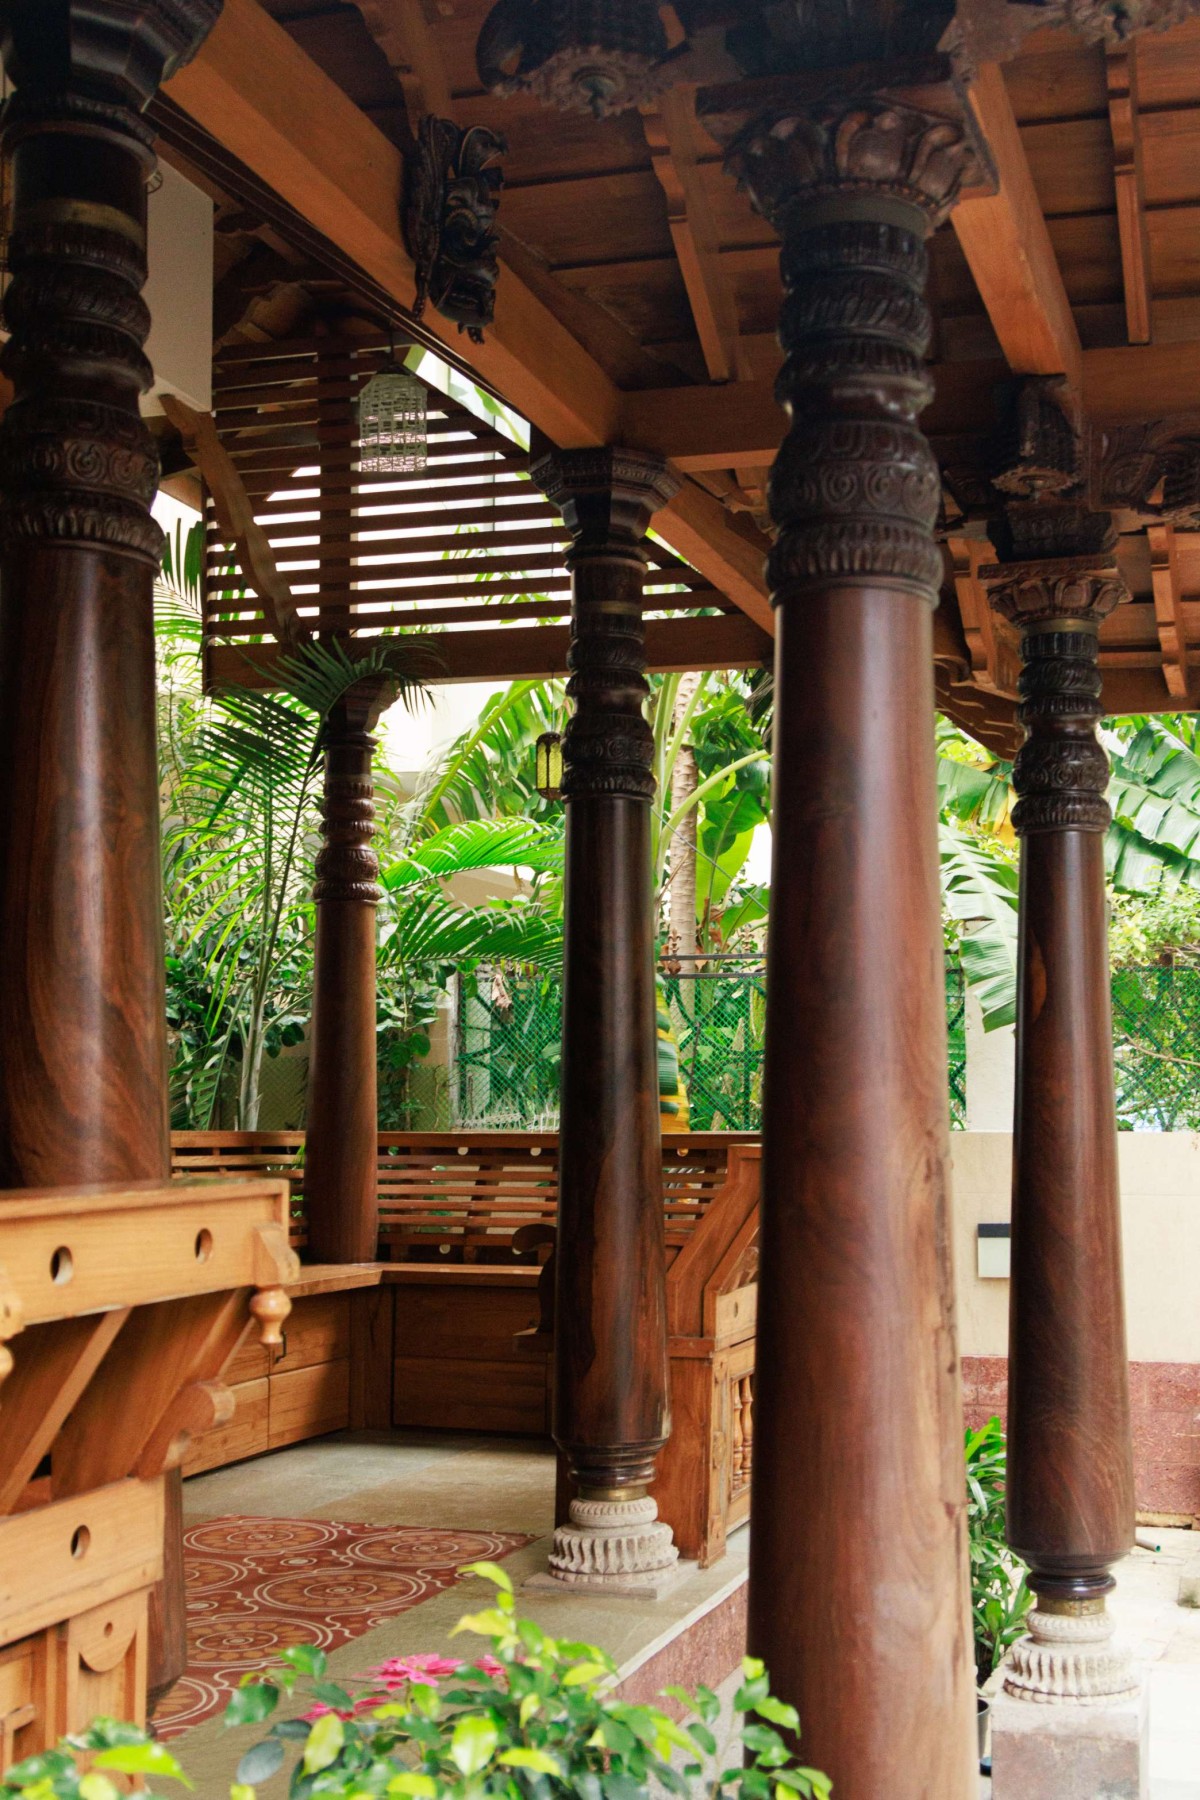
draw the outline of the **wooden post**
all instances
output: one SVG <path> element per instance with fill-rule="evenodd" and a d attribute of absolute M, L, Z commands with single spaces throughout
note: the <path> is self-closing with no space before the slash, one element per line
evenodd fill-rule
<path fill-rule="evenodd" d="M 1111 1568 L 1134 1544 L 1134 1494 L 1124 1314 L 1104 863 L 1108 762 L 1094 729 L 1101 712 L 1098 637 L 1100 622 L 1127 593 L 1108 553 L 991 565 L 981 571 L 994 607 L 1021 629 L 1020 717 L 1029 735 L 1014 764 L 1014 827 L 1021 839 L 1020 912 L 1009 1375 L 1007 1511 L 1009 1544 L 1029 1563 L 1036 1600 L 1028 1637 L 1013 1648 L 1005 1683 L 1008 1692 L 1045 1702 L 1125 1696 L 1137 1689 L 1130 1663 L 1113 1647 L 1104 1598 L 1113 1585 Z"/>
<path fill-rule="evenodd" d="M 660 459 L 621 449 L 560 451 L 535 461 L 531 476 L 562 511 L 572 539 L 573 618 L 569 689 L 576 706 L 565 735 L 563 793 L 567 816 L 564 940 L 564 998 L 556 1297 L 554 1433 L 577 1486 L 569 1523 L 557 1531 L 550 1561 L 552 1579 L 600 1591 L 654 1591 L 670 1573 L 678 1555 L 647 1491 L 669 1429 L 664 1233 L 657 1061 L 650 813 L 654 793 L 652 732 L 644 716 L 646 687 L 642 596 L 645 533 L 655 510 L 673 495 L 678 483 Z"/>
<path fill-rule="evenodd" d="M 0 939 L 6 946 L 0 978 L 0 1188 L 168 1177 L 167 1076 L 152 597 L 163 537 L 148 513 L 159 475 L 154 438 L 139 417 L 138 398 L 152 379 L 143 350 L 150 319 L 140 293 L 146 277 L 146 184 L 154 166 L 151 131 L 138 116 L 163 81 L 196 52 L 220 11 L 220 0 L 164 0 L 135 7 L 98 7 L 93 0 L 5 1 L 0 19 L 6 69 L 17 90 L 3 113 L 3 150 L 12 164 L 13 210 L 2 366 L 16 390 L 0 427 Z M 174 1685 L 184 1665 L 182 1558 L 177 1523 L 166 1540 L 167 1575 L 153 1607 L 149 1686 L 153 1698 Z"/>
<path fill-rule="evenodd" d="M 768 979 L 749 1618 L 749 1649 L 766 1661 L 775 1691 L 800 1709 L 804 1760 L 828 1772 L 839 1800 L 967 1800 L 977 1789 L 959 1369 L 952 1304 L 944 970 L 936 835 L 931 618 L 944 564 L 932 534 L 940 497 L 939 469 L 915 419 L 929 398 L 925 236 L 948 213 L 973 156 L 960 124 L 892 97 L 754 108 L 750 84 L 701 97 L 702 110 L 728 146 L 727 165 L 783 237 L 782 398 L 792 421 L 771 475 L 771 506 L 780 532 L 768 566 L 777 618 L 772 908 Z"/>
<path fill-rule="evenodd" d="M 310 1261 L 343 1263 L 373 1260 L 378 1238 L 377 1191 L 376 907 L 381 897 L 378 860 L 371 843 L 375 833 L 372 775 L 373 738 L 369 735 L 391 691 L 391 684 L 367 679 L 340 701 L 327 720 L 324 733 L 323 847 L 318 855 L 314 893 L 317 913 L 313 1006 L 304 1186 Z"/>

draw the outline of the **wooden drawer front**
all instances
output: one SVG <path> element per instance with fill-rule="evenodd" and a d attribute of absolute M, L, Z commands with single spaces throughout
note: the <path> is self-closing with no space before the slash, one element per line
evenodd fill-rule
<path fill-rule="evenodd" d="M 222 1370 L 221 1379 L 226 1386 L 235 1387 L 267 1376 L 270 1372 L 271 1360 L 270 1350 L 259 1341 L 259 1326 L 254 1323 L 238 1348 Z"/>
<path fill-rule="evenodd" d="M 229 1424 L 207 1433 L 190 1444 L 183 1465 L 184 1476 L 192 1475 L 263 1452 L 268 1448 L 268 1379 L 263 1377 L 234 1385 L 235 1409 Z"/>
<path fill-rule="evenodd" d="M 348 1359 L 350 1352 L 350 1307 L 353 1296 L 348 1292 L 298 1298 L 283 1325 L 284 1341 L 283 1353 L 273 1367 L 272 1377 L 321 1364 Z"/>
<path fill-rule="evenodd" d="M 397 1357 L 393 1390 L 393 1423 L 399 1427 L 430 1427 L 543 1435 L 549 1430 L 547 1362 L 532 1355 L 507 1362 L 444 1358 L 409 1358 Z"/>
<path fill-rule="evenodd" d="M 538 1324 L 539 1306 L 535 1290 L 499 1288 L 454 1288 L 436 1289 L 405 1285 L 396 1289 L 395 1335 L 398 1353 L 419 1348 L 424 1359 L 507 1361 L 513 1356 L 513 1336 Z"/>
<path fill-rule="evenodd" d="M 342 1359 L 273 1374 L 269 1386 L 269 1421 L 268 1444 L 271 1449 L 348 1427 L 349 1421 L 349 1359 Z"/>

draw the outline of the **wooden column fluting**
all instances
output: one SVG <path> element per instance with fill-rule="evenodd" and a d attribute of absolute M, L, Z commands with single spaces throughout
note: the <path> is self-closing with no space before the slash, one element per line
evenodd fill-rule
<path fill-rule="evenodd" d="M 1113 1649 L 1104 1598 L 1113 1585 L 1111 1567 L 1133 1547 L 1134 1495 L 1124 1315 L 1104 859 L 1108 762 L 1094 729 L 1101 712 L 1098 634 L 1101 621 L 1127 593 L 1108 555 L 992 565 L 981 571 L 994 606 L 1021 630 L 1020 717 L 1028 735 L 1014 765 L 1014 827 L 1021 840 L 1020 916 L 1009 1358 L 1007 1515 L 1009 1543 L 1028 1562 L 1037 1603 L 1025 1638 L 1009 1658 L 1006 1689 L 1042 1701 L 1123 1694 L 1136 1687 L 1128 1660 Z"/>
<path fill-rule="evenodd" d="M 138 115 L 161 83 L 198 48 L 220 11 L 220 0 L 163 0 L 130 7 L 87 0 L 6 0 L 0 7 L 0 43 L 15 92 L 3 109 L 3 151 L 11 160 L 13 206 L 4 319 L 11 335 L 0 362 L 15 392 L 0 429 L 0 771 L 0 1188 L 164 1178 L 170 1173 L 152 597 L 163 537 L 149 513 L 159 474 L 154 438 L 140 419 L 138 400 L 152 380 L 145 354 L 146 184 L 153 169 L 152 134 Z M 177 1680 L 184 1662 L 182 1559 L 177 1516 L 166 1540 L 167 1576 L 152 1612 L 150 1691 L 158 1696 Z"/>
<path fill-rule="evenodd" d="M 961 1800 L 975 1794 L 973 1664 L 968 1613 L 960 1376 L 953 1320 L 944 966 L 936 834 L 931 619 L 943 565 L 932 531 L 941 494 L 937 465 L 915 419 L 929 399 L 925 236 L 947 213 L 973 156 L 958 123 L 899 101 L 832 101 L 749 114 L 718 95 L 701 96 L 708 123 L 726 138 L 728 165 L 782 235 L 781 398 L 791 421 L 769 485 L 778 538 L 768 568 L 777 618 L 772 904 L 768 976 L 748 1647 L 768 1664 L 774 1690 L 800 1709 L 804 1761 L 827 1771 L 840 1800 Z"/>
<path fill-rule="evenodd" d="M 655 457 L 613 449 L 557 452 L 535 462 L 530 474 L 563 513 L 571 538 L 573 609 L 569 691 L 575 707 L 565 735 L 563 789 L 566 818 L 563 1026 L 556 1307 L 554 1433 L 577 1487 L 569 1525 L 557 1532 L 550 1571 L 561 1580 L 602 1589 L 615 1575 L 627 1585 L 651 1586 L 675 1561 L 676 1551 L 647 1493 L 669 1427 L 664 1233 L 657 1059 L 650 811 L 654 793 L 652 732 L 643 712 L 647 693 L 642 605 L 646 531 L 653 514 L 677 489 L 676 477 Z"/>
<path fill-rule="evenodd" d="M 373 1260 L 378 1239 L 377 1162 L 376 909 L 381 896 L 378 859 L 371 843 L 375 834 L 372 774 L 373 728 L 385 699 L 377 682 L 365 681 L 335 707 L 324 727 L 323 845 L 316 862 L 316 942 L 304 1184 L 309 1261 L 342 1263 Z"/>

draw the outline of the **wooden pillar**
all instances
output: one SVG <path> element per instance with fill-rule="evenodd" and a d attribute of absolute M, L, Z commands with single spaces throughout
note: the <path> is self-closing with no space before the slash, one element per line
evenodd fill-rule
<path fill-rule="evenodd" d="M 152 378 L 143 350 L 150 320 L 140 292 L 146 278 L 146 184 L 154 166 L 152 133 L 137 115 L 168 76 L 197 50 L 220 11 L 220 0 L 158 0 L 158 4 L 100 8 L 91 0 L 8 0 L 0 6 L 0 42 L 15 94 L 4 109 L 3 152 L 12 159 L 13 209 L 2 365 L 16 392 L 0 427 L 0 937 L 0 1188 L 164 1178 L 170 1173 L 152 601 L 163 536 L 148 513 L 159 475 L 154 439 L 139 417 L 138 399 Z M 153 1606 L 149 1685 L 152 1698 L 172 1686 L 184 1666 L 182 1559 L 178 1520 L 168 1504 L 167 1576 Z"/>
<path fill-rule="evenodd" d="M 1124 1314 L 1104 861 L 1108 762 L 1094 729 L 1101 712 L 1098 637 L 1100 622 L 1127 594 L 1108 553 L 991 565 L 982 571 L 994 607 L 1019 628 L 1021 637 L 1020 716 L 1028 737 L 1014 764 L 1014 827 L 1021 839 L 1020 910 L 1009 1375 L 1007 1520 L 1009 1543 L 1029 1563 L 1036 1600 L 1028 1637 L 1013 1649 L 1005 1684 L 1008 1692 L 1043 1701 L 1121 1696 L 1136 1689 L 1130 1663 L 1113 1648 L 1104 1598 L 1113 1585 L 1111 1568 L 1134 1544 L 1134 1494 Z"/>
<path fill-rule="evenodd" d="M 654 512 L 676 491 L 677 480 L 659 459 L 622 449 L 559 451 L 534 462 L 531 475 L 563 513 L 572 538 L 573 621 L 568 691 L 576 705 L 565 736 L 563 794 L 567 817 L 564 934 L 564 994 L 556 1305 L 554 1434 L 576 1484 L 570 1522 L 557 1531 L 550 1562 L 552 1578 L 599 1591 L 654 1590 L 671 1570 L 678 1554 L 647 1493 L 669 1426 L 664 1234 L 657 1059 L 650 813 L 654 792 L 642 615 L 645 533 Z"/>
<path fill-rule="evenodd" d="M 839 1800 L 966 1800 L 977 1793 L 959 1367 L 952 1304 L 944 967 L 936 830 L 931 619 L 944 564 L 932 534 L 940 497 L 939 470 L 915 419 L 929 399 L 925 237 L 950 208 L 973 155 L 958 122 L 892 98 L 752 108 L 738 91 L 701 95 L 702 112 L 728 145 L 727 164 L 782 235 L 784 365 L 777 388 L 791 422 L 770 479 L 771 508 L 780 532 L 768 566 L 777 619 L 772 904 L 768 973 L 749 1644 L 801 1717 L 804 1760 L 828 1772 Z"/>
<path fill-rule="evenodd" d="M 316 863 L 316 942 L 304 1188 L 306 1201 L 309 1261 L 342 1263 L 373 1260 L 378 1238 L 377 1162 L 378 1148 L 376 1014 L 376 907 L 383 894 L 378 884 L 379 863 L 371 843 L 375 833 L 372 775 L 374 740 L 370 733 L 387 698 L 379 681 L 364 681 L 335 707 L 324 728 L 323 844 Z"/>

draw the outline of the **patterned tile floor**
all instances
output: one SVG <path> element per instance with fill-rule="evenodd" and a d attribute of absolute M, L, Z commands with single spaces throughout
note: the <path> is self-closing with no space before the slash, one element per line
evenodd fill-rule
<path fill-rule="evenodd" d="M 186 1529 L 184 1542 L 188 1611 L 188 1670 L 155 1716 L 159 1736 L 167 1740 L 219 1712 L 245 1672 L 262 1669 L 281 1648 L 305 1642 L 331 1652 L 456 1583 L 464 1563 L 501 1559 L 530 1541 L 530 1534 L 339 1522 L 321 1519 L 244 1515 L 208 1519 Z"/>

